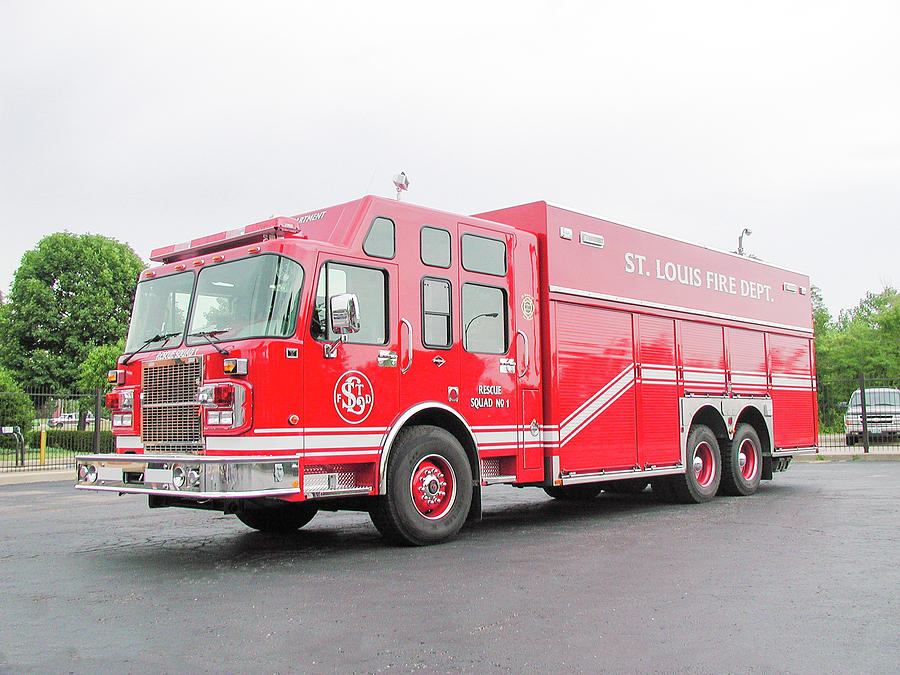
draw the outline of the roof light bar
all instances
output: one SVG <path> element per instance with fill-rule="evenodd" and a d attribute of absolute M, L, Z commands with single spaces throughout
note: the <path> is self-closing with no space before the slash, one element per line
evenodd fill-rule
<path fill-rule="evenodd" d="M 277 217 L 233 230 L 226 231 L 178 244 L 156 249 L 151 252 L 150 259 L 155 262 L 169 263 L 228 248 L 260 242 L 271 236 L 280 237 L 291 236 L 305 239 L 300 223 L 296 219 L 287 217 Z"/>

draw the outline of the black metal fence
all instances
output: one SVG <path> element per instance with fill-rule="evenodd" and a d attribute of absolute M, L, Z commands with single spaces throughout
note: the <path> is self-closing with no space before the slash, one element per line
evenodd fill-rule
<path fill-rule="evenodd" d="M 111 452 L 114 448 L 108 413 L 104 407 L 102 391 L 70 393 L 42 392 L 0 392 L 0 472 L 28 471 L 73 468 L 75 454 L 94 452 Z"/>
<path fill-rule="evenodd" d="M 849 454 L 864 453 L 883 454 L 900 452 L 900 379 L 877 378 L 861 375 L 854 379 L 818 381 L 819 431 L 819 446 L 824 450 L 837 450 Z"/>
<path fill-rule="evenodd" d="M 0 392 L 0 472 L 74 468 L 75 454 L 95 452 L 113 452 L 114 445 L 108 413 L 104 407 L 102 391 L 72 393 L 36 392 Z M 866 377 L 862 375 L 855 379 L 818 381 L 819 431 L 819 446 L 824 451 L 836 451 L 848 454 L 865 453 L 879 454 L 900 452 L 900 379 Z"/>

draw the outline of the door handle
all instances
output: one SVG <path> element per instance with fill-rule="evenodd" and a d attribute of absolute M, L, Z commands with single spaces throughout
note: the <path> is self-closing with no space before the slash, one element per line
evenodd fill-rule
<path fill-rule="evenodd" d="M 529 367 L 529 345 L 527 335 L 521 330 L 517 330 L 516 334 L 517 338 L 520 334 L 524 341 L 524 370 L 520 373 L 517 372 L 517 377 L 520 378 L 524 377 L 528 373 Z"/>
<path fill-rule="evenodd" d="M 405 325 L 408 330 L 409 336 L 408 359 L 406 366 L 401 368 L 401 374 L 406 373 L 411 366 L 413 359 L 413 329 L 411 323 L 404 318 L 399 319 L 403 325 Z M 402 350 L 402 343 L 401 348 Z"/>

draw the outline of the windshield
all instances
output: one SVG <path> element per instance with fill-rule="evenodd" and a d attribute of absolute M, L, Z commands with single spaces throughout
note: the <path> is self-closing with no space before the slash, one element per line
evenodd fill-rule
<path fill-rule="evenodd" d="M 263 255 L 220 264 L 204 269 L 199 273 L 188 331 L 188 345 L 207 343 L 202 334 L 207 334 L 217 340 L 267 336 L 272 337 L 286 337 L 295 334 L 303 274 L 302 268 L 296 261 L 277 255 Z"/>
<path fill-rule="evenodd" d="M 193 272 L 186 272 L 140 282 L 137 287 L 131 322 L 125 349 L 126 353 L 130 353 L 145 345 L 151 349 L 176 346 L 180 343 L 185 326 L 194 278 Z"/>
<path fill-rule="evenodd" d="M 900 390 L 892 389 L 876 389 L 872 390 L 866 389 L 866 402 L 867 406 L 893 406 L 900 407 Z M 849 404 L 850 407 L 861 407 L 861 401 L 860 390 L 856 390 L 852 395 Z"/>

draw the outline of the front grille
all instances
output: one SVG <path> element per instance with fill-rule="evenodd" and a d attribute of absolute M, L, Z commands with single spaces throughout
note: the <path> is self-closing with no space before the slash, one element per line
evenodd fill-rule
<path fill-rule="evenodd" d="M 142 371 L 141 436 L 144 448 L 152 448 L 154 452 L 198 452 L 204 447 L 201 432 L 200 405 L 197 401 L 197 390 L 202 381 L 202 361 L 198 358 L 187 358 L 144 363 Z"/>

